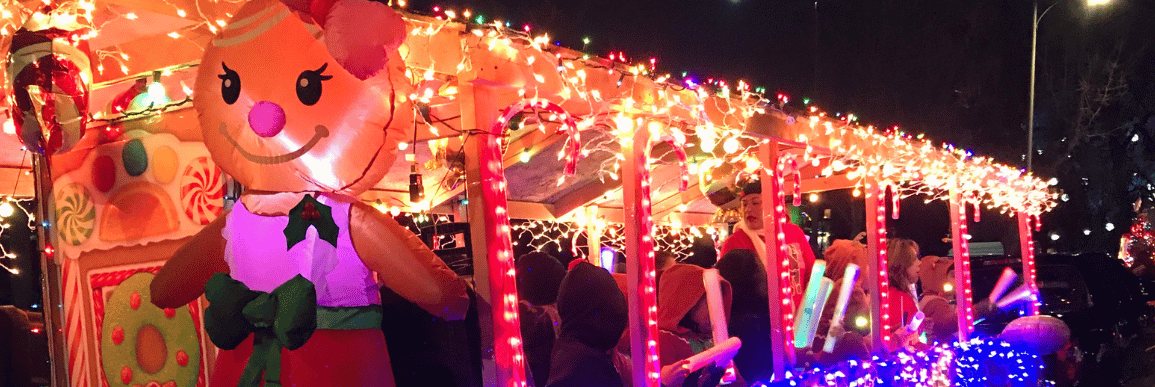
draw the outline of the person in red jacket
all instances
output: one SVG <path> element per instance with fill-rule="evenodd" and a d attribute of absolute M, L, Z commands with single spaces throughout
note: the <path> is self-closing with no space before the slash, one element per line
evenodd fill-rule
<path fill-rule="evenodd" d="M 918 311 L 916 299 L 917 295 L 912 293 L 914 286 L 919 280 L 920 265 L 918 244 L 911 240 L 900 238 L 892 238 L 887 241 L 887 266 L 889 281 L 889 313 L 883 318 L 890 327 L 896 340 L 904 340 L 910 335 L 904 328 L 911 320 Z M 901 347 L 903 343 L 893 340 L 890 349 L 895 350 Z"/>
<path fill-rule="evenodd" d="M 744 188 L 741 200 L 741 213 L 744 218 L 735 225 L 734 232 L 722 244 L 719 254 L 723 256 L 728 252 L 735 249 L 745 249 L 753 251 L 758 255 L 760 262 L 767 262 L 767 246 L 765 240 L 765 226 L 762 215 L 762 198 L 761 184 L 758 180 L 747 184 Z M 781 232 L 785 235 L 786 252 L 790 265 L 790 273 L 792 281 L 792 293 L 795 306 L 801 301 L 809 276 L 809 272 L 815 260 L 815 256 L 804 233 L 800 227 L 790 222 L 784 222 L 784 226 Z"/>

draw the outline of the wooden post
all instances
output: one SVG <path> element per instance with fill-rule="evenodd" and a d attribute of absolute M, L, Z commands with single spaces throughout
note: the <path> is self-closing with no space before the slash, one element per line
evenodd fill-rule
<path fill-rule="evenodd" d="M 953 257 L 955 264 L 955 282 L 956 304 L 958 320 L 958 336 L 960 342 L 967 342 L 973 330 L 973 314 L 969 248 L 967 226 L 966 207 L 957 188 L 957 183 L 953 183 L 949 191 L 949 201 Z"/>
<path fill-rule="evenodd" d="M 870 293 L 871 301 L 871 323 L 872 353 L 877 354 L 886 354 L 893 345 L 890 337 L 894 327 L 889 326 L 889 283 L 887 266 L 888 262 L 887 258 L 886 211 L 886 188 L 873 178 L 867 178 L 865 185 L 865 197 L 867 244 L 868 259 L 874 266 L 865 270 L 867 274 L 866 291 Z"/>
<path fill-rule="evenodd" d="M 627 296 L 630 309 L 629 324 L 633 387 L 660 387 L 660 366 L 657 347 L 658 330 L 657 326 L 656 275 L 654 264 L 653 220 L 651 215 L 649 161 L 650 151 L 650 135 L 647 125 L 634 125 L 632 120 L 621 118 L 616 121 L 621 131 L 630 133 L 632 128 L 633 138 L 623 142 L 621 153 L 626 157 L 622 167 L 622 177 L 625 238 L 624 242 L 627 262 L 628 292 Z"/>
<path fill-rule="evenodd" d="M 1021 257 L 1023 268 L 1023 282 L 1031 289 L 1037 293 L 1036 273 L 1033 236 L 1030 223 L 1030 215 L 1024 212 L 1017 212 L 1019 231 Z M 1038 302 L 1033 296 L 1029 303 L 1029 307 L 1028 311 L 1029 315 L 1039 315 L 1039 309 Z"/>
<path fill-rule="evenodd" d="M 41 270 L 42 306 L 50 364 L 50 382 L 52 387 L 61 387 L 69 385 L 68 368 L 68 353 L 64 335 L 63 324 L 64 315 L 61 272 L 61 266 L 54 246 L 56 241 L 53 178 L 50 165 L 50 156 L 33 155 L 33 165 L 35 194 L 37 206 L 35 216 Z"/>
<path fill-rule="evenodd" d="M 760 180 L 762 187 L 764 232 L 766 245 L 766 255 L 763 259 L 763 266 L 766 270 L 769 301 L 769 308 L 771 328 L 771 347 L 774 375 L 773 380 L 785 380 L 785 371 L 792 370 L 794 361 L 793 328 L 793 304 L 788 256 L 781 250 L 785 249 L 780 221 L 784 215 L 783 200 L 779 199 L 781 195 L 781 174 L 778 165 L 778 143 L 764 141 L 759 148 L 759 154 L 763 168 L 760 169 Z M 773 175 L 766 175 L 767 170 L 776 171 Z"/>
<path fill-rule="evenodd" d="M 464 145 L 470 157 L 466 157 L 467 191 L 471 238 L 475 242 L 472 247 L 481 336 L 482 368 L 485 386 L 522 387 L 526 386 L 524 354 L 522 349 L 516 286 L 504 172 L 501 149 L 502 124 L 498 120 L 500 107 L 494 105 L 495 98 L 489 88 L 462 81 L 459 96 L 463 126 L 469 128 L 486 128 L 488 133 L 467 136 Z"/>

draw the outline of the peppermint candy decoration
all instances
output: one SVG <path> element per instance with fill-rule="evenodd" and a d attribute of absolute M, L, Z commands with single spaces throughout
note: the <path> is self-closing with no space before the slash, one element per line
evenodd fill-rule
<path fill-rule="evenodd" d="M 182 176 L 181 185 L 181 200 L 183 204 L 186 216 L 196 224 L 206 225 L 213 221 L 223 211 L 223 204 L 224 188 L 221 170 L 206 157 L 199 157 L 191 162 L 186 168 Z"/>
<path fill-rule="evenodd" d="M 95 207 L 86 188 L 76 183 L 70 183 L 57 193 L 56 198 L 57 230 L 61 240 L 73 246 L 79 246 L 89 239 L 94 231 L 95 219 Z"/>

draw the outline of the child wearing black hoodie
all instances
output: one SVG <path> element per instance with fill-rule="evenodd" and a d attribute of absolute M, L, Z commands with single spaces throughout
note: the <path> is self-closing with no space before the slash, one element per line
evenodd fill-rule
<path fill-rule="evenodd" d="M 557 307 L 561 322 L 559 336 L 553 350 L 547 387 L 585 387 L 589 386 L 622 387 L 622 378 L 614 364 L 613 352 L 628 323 L 627 301 L 609 272 L 591 264 L 583 262 L 575 265 L 563 279 L 557 296 Z"/>

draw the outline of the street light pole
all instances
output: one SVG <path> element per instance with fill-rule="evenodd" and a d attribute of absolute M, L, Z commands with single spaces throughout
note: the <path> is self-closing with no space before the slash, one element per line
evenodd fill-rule
<path fill-rule="evenodd" d="M 1033 145 L 1035 89 L 1036 75 L 1036 58 L 1038 34 L 1039 17 L 1038 12 L 1038 3 L 1037 0 L 1033 2 L 1032 31 L 1031 59 L 1030 72 L 1030 84 L 1028 114 L 1028 150 L 1026 155 L 1027 163 L 1027 171 L 1029 174 L 1032 170 L 1033 164 L 1032 165 L 1034 150 Z"/>
<path fill-rule="evenodd" d="M 1028 150 L 1026 155 L 1027 167 L 1027 172 L 1031 173 L 1033 165 L 1033 155 L 1035 152 L 1033 145 L 1034 119 L 1035 86 L 1036 82 L 1036 59 L 1039 23 L 1042 18 L 1050 10 L 1063 0 L 1058 0 L 1053 3 L 1040 14 L 1038 11 L 1038 0 L 1033 0 L 1032 35 L 1030 71 L 1030 84 L 1028 114 Z M 1107 4 L 1112 0 L 1086 0 L 1087 7 L 1092 8 L 1102 6 Z"/>

